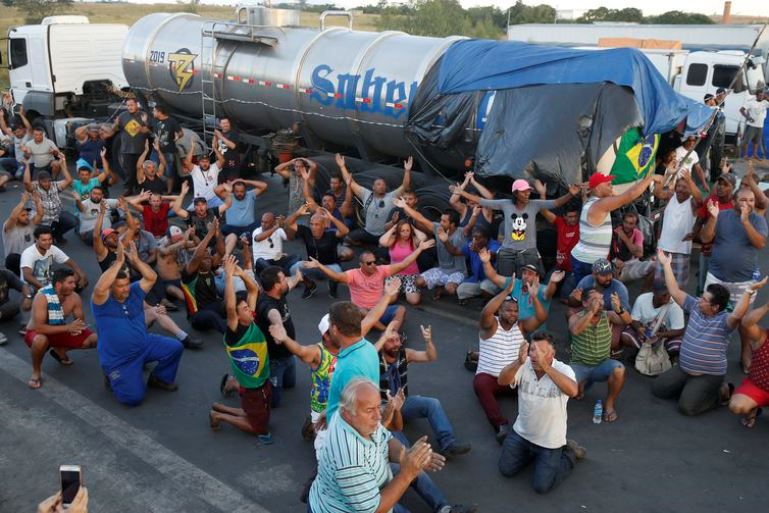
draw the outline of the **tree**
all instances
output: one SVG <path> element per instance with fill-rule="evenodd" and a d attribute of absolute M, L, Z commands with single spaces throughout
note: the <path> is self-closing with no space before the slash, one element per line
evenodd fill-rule
<path fill-rule="evenodd" d="M 404 15 L 395 8 L 388 7 L 383 12 L 377 24 L 377 28 L 381 30 L 400 30 L 415 35 L 441 37 L 464 34 L 472 28 L 472 23 L 457 0 L 415 0 L 409 5 L 413 11 L 410 15 Z"/>
<path fill-rule="evenodd" d="M 15 8 L 25 14 L 25 23 L 39 23 L 44 17 L 52 15 L 64 7 L 68 7 L 72 4 L 72 0 L 2 0 L 3 4 Z"/>
<path fill-rule="evenodd" d="M 530 23 L 553 23 L 556 18 L 556 10 L 552 6 L 545 4 L 541 4 L 534 6 L 528 6 L 524 4 L 522 0 L 517 0 L 516 4 L 511 7 L 509 11 L 510 25 Z"/>
<path fill-rule="evenodd" d="M 689 13 L 675 10 L 677 11 L 669 11 L 657 16 L 652 16 L 645 19 L 645 23 L 664 24 L 713 24 L 714 22 L 708 16 L 697 13 Z"/>
<path fill-rule="evenodd" d="M 641 23 L 644 19 L 642 11 L 636 8 L 614 9 L 609 9 L 605 7 L 598 8 L 589 10 L 581 17 L 577 21 L 581 23 L 606 22 L 632 22 Z"/>

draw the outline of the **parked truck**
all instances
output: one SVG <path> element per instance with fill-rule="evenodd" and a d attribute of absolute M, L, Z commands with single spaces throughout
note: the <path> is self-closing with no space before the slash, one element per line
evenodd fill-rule
<path fill-rule="evenodd" d="M 113 90 L 129 86 L 123 74 L 121 57 L 128 26 L 120 24 L 91 24 L 86 16 L 62 15 L 44 18 L 40 24 L 12 27 L 7 34 L 7 61 L 4 65 L 9 69 L 10 87 L 15 103 L 24 107 L 28 118 L 42 120 L 62 148 L 67 144 L 63 139 L 67 123 L 72 123 L 74 118 L 91 118 L 107 116 L 108 105 L 114 101 Z"/>
<path fill-rule="evenodd" d="M 696 101 L 702 101 L 705 94 L 715 94 L 719 88 L 728 88 L 738 72 L 761 29 L 760 25 L 695 26 L 613 24 L 534 24 L 514 25 L 508 26 L 508 39 L 530 43 L 599 50 L 624 44 L 636 47 L 645 54 L 676 91 Z M 739 111 L 746 99 L 767 84 L 766 54 L 769 49 L 769 30 L 761 35 L 745 67 L 740 71 L 724 108 L 726 120 L 726 133 L 731 142 L 737 142 L 744 131 L 745 120 Z M 644 41 L 664 41 L 675 43 L 677 48 L 649 48 L 641 46 Z"/>

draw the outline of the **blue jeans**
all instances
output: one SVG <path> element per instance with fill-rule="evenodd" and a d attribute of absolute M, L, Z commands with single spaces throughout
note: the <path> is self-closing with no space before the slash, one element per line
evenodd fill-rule
<path fill-rule="evenodd" d="M 573 277 L 575 284 L 579 284 L 582 278 L 591 274 L 592 274 L 592 263 L 586 263 L 578 260 L 572 256 L 570 256 L 572 265 Z"/>
<path fill-rule="evenodd" d="M 251 235 L 251 234 L 256 228 L 260 226 L 260 221 L 256 221 L 256 222 L 243 226 L 234 225 L 230 224 L 224 224 L 221 228 L 221 232 L 225 237 L 230 234 L 234 234 L 239 237 L 245 234 Z"/>
<path fill-rule="evenodd" d="M 326 275 L 319 269 L 311 268 L 307 268 L 304 266 L 304 262 L 300 261 L 293 264 L 288 272 L 292 275 L 296 274 L 297 269 L 302 271 L 302 275 L 313 280 L 318 280 L 318 281 L 326 279 Z M 338 264 L 324 264 L 330 269 L 338 273 L 342 273 L 342 267 Z"/>
<path fill-rule="evenodd" d="M 257 276 L 265 269 L 270 266 L 277 266 L 283 269 L 284 273 L 290 273 L 290 269 L 297 263 L 298 257 L 291 255 L 286 255 L 277 260 L 269 260 L 262 258 L 256 259 L 254 263 L 254 271 Z"/>
<path fill-rule="evenodd" d="M 276 408 L 280 406 L 282 399 L 282 390 L 295 387 L 296 381 L 296 369 L 294 355 L 286 357 L 270 359 L 270 379 L 273 387 L 272 396 L 272 408 Z"/>
<path fill-rule="evenodd" d="M 441 450 L 448 448 L 455 440 L 455 438 L 451 424 L 439 400 L 435 398 L 416 395 L 416 396 L 409 395 L 406 399 L 402 407 L 401 412 L 403 420 L 407 422 L 419 418 L 427 418 L 430 425 L 437 438 Z"/>
<path fill-rule="evenodd" d="M 18 162 L 15 158 L 8 157 L 0 158 L 0 171 L 4 171 L 9 173 L 14 178 L 19 179 L 23 176 L 24 166 L 22 163 Z"/>
<path fill-rule="evenodd" d="M 532 487 L 538 494 L 545 494 L 557 486 L 571 473 L 576 461 L 573 451 L 565 446 L 554 449 L 549 449 L 538 446 L 526 440 L 511 429 L 504 442 L 498 465 L 500 473 L 506 477 L 511 477 L 521 471 L 533 460 L 534 466 L 532 481 Z"/>
<path fill-rule="evenodd" d="M 443 493 L 429 476 L 427 472 L 421 472 L 416 479 L 412 482 L 410 486 L 429 507 L 433 511 L 437 511 L 448 503 Z M 403 433 L 393 431 L 391 434 L 407 448 L 410 447 L 410 443 Z M 397 503 L 393 511 L 395 513 L 409 513 L 409 510 Z M 400 469 L 399 465 L 395 463 L 390 463 L 393 474 L 396 474 Z"/>
<path fill-rule="evenodd" d="M 602 382 L 607 381 L 616 368 L 624 368 L 623 364 L 617 360 L 608 358 L 597 365 L 591 366 L 578 363 L 569 363 L 575 374 L 577 383 L 586 382 L 586 387 L 595 382 Z"/>

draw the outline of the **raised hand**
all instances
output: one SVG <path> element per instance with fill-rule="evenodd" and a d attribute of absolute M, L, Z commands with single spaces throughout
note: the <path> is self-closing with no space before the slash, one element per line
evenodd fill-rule
<path fill-rule="evenodd" d="M 413 166 L 413 158 L 414 157 L 410 156 L 404 162 L 404 171 L 409 172 L 412 170 Z"/>
<path fill-rule="evenodd" d="M 237 261 L 234 255 L 229 255 L 224 258 L 223 265 L 225 274 L 228 278 L 233 276 L 235 272 L 235 269 L 237 265 Z"/>
<path fill-rule="evenodd" d="M 739 206 L 740 215 L 740 219 L 743 223 L 749 221 L 749 216 L 751 212 L 750 206 L 745 203 L 740 203 Z"/>
<path fill-rule="evenodd" d="M 345 167 L 345 159 L 341 154 L 337 153 L 335 156 L 335 161 L 338 167 L 340 168 Z"/>
<path fill-rule="evenodd" d="M 288 337 L 285 327 L 281 324 L 271 324 L 269 327 L 269 331 L 275 342 L 281 345 Z"/>
<path fill-rule="evenodd" d="M 579 195 L 581 190 L 581 186 L 578 184 L 570 184 L 568 188 L 569 193 L 573 196 L 577 196 Z"/>
<path fill-rule="evenodd" d="M 565 271 L 561 270 L 556 270 L 551 274 L 550 281 L 550 282 L 555 283 L 560 283 L 565 277 Z"/>
<path fill-rule="evenodd" d="M 107 149 L 108 148 L 104 147 L 100 150 L 100 154 L 101 158 L 105 158 L 107 154 Z"/>
<path fill-rule="evenodd" d="M 536 344 L 532 345 L 532 350 L 536 359 L 536 361 L 543 370 L 547 370 L 551 365 L 551 363 L 547 357 L 545 350 L 543 350 L 542 345 Z"/>
<path fill-rule="evenodd" d="M 520 365 L 525 364 L 528 358 L 529 348 L 529 343 L 525 341 L 519 346 L 518 361 Z"/>
<path fill-rule="evenodd" d="M 422 325 L 420 325 L 420 329 L 422 334 L 422 336 L 425 341 L 432 340 L 432 333 L 431 324 L 426 327 Z"/>
<path fill-rule="evenodd" d="M 423 251 L 431 248 L 435 246 L 435 240 L 433 239 L 426 239 L 428 240 L 421 241 L 419 244 L 417 249 Z"/>
<path fill-rule="evenodd" d="M 137 261 L 139 258 L 138 251 L 135 242 L 131 241 L 129 245 L 128 249 L 126 252 L 126 256 L 132 261 Z M 123 244 L 117 244 L 120 246 Z"/>
<path fill-rule="evenodd" d="M 314 258 L 313 257 L 309 257 L 309 261 L 305 261 L 303 265 L 306 268 L 312 269 L 316 269 L 320 267 L 320 263 Z"/>
<path fill-rule="evenodd" d="M 401 471 L 414 478 L 422 471 L 429 467 L 433 453 L 431 447 L 427 442 L 427 437 L 423 436 L 413 444 L 409 450 L 404 449 L 401 453 L 399 460 Z"/>
<path fill-rule="evenodd" d="M 444 228 L 439 228 L 437 233 L 439 240 L 445 244 L 448 241 L 449 237 L 448 232 L 443 229 Z"/>
<path fill-rule="evenodd" d="M 390 297 L 397 296 L 399 293 L 402 284 L 402 280 L 397 276 L 391 280 L 386 284 L 385 289 L 385 294 Z"/>
<path fill-rule="evenodd" d="M 479 257 L 482 263 L 485 263 L 490 262 L 491 258 L 491 254 L 490 253 L 486 247 L 482 248 L 478 252 Z"/>
<path fill-rule="evenodd" d="M 671 256 L 667 254 L 661 248 L 657 248 L 657 261 L 664 266 L 670 265 L 672 260 Z"/>
<path fill-rule="evenodd" d="M 575 288 L 570 295 L 573 299 L 581 303 L 582 302 L 583 290 L 580 288 Z"/>
<path fill-rule="evenodd" d="M 542 197 L 545 197 L 547 192 L 546 185 L 540 180 L 535 178 L 534 183 L 534 188 L 537 193 Z"/>
<path fill-rule="evenodd" d="M 536 276 L 532 281 L 527 287 L 530 297 L 536 297 L 540 288 L 540 283 L 539 276 Z"/>
<path fill-rule="evenodd" d="M 404 199 L 402 197 L 398 197 L 393 200 L 393 205 L 399 208 L 405 208 L 406 204 Z"/>
<path fill-rule="evenodd" d="M 717 218 L 719 214 L 720 210 L 718 205 L 717 202 L 712 199 L 708 201 L 706 206 L 707 210 L 712 217 Z"/>

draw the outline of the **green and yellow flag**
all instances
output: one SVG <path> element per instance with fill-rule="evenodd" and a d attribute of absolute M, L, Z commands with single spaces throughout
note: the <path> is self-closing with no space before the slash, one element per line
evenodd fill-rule
<path fill-rule="evenodd" d="M 621 138 L 610 174 L 615 176 L 613 183 L 617 185 L 631 183 L 644 178 L 649 171 L 653 172 L 656 164 L 656 155 L 660 139 L 658 134 L 652 134 L 644 137 L 639 128 L 631 128 Z"/>

